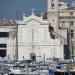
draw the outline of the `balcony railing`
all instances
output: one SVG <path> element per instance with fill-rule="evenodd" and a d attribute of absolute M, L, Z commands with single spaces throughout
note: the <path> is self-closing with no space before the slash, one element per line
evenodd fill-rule
<path fill-rule="evenodd" d="M 75 16 L 59 16 L 59 19 L 75 19 Z"/>

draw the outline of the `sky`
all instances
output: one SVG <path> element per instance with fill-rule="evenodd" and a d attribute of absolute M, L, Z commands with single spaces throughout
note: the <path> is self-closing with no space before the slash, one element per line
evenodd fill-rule
<path fill-rule="evenodd" d="M 42 12 L 46 12 L 47 10 L 47 0 L 0 0 L 0 19 L 4 18 L 7 19 L 15 19 L 22 18 L 22 13 L 25 13 L 26 15 L 27 16 L 31 14 L 31 9 L 34 8 L 35 10 L 35 12 L 41 13 Z M 64 1 L 70 2 L 73 0 L 65 0 Z"/>

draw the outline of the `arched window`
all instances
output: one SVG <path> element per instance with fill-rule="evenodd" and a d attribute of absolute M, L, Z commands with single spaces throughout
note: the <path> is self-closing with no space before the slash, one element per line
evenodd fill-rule
<path fill-rule="evenodd" d="M 51 7 L 54 7 L 54 0 L 52 0 L 51 3 Z"/>

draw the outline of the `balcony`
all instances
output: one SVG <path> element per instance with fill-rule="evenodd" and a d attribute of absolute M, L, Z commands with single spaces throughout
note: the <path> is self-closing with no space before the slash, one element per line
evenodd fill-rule
<path fill-rule="evenodd" d="M 75 19 L 75 16 L 59 16 L 59 19 Z"/>

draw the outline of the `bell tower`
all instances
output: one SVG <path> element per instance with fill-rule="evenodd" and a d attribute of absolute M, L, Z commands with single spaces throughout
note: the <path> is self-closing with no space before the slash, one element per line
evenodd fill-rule
<path fill-rule="evenodd" d="M 48 11 L 51 11 L 59 9 L 58 8 L 58 0 L 48 0 Z"/>
<path fill-rule="evenodd" d="M 58 32 L 58 5 L 59 1 L 57 0 L 48 0 L 48 7 L 47 12 L 48 12 L 47 16 L 49 21 L 50 22 L 52 27 L 53 27 L 55 32 Z"/>

